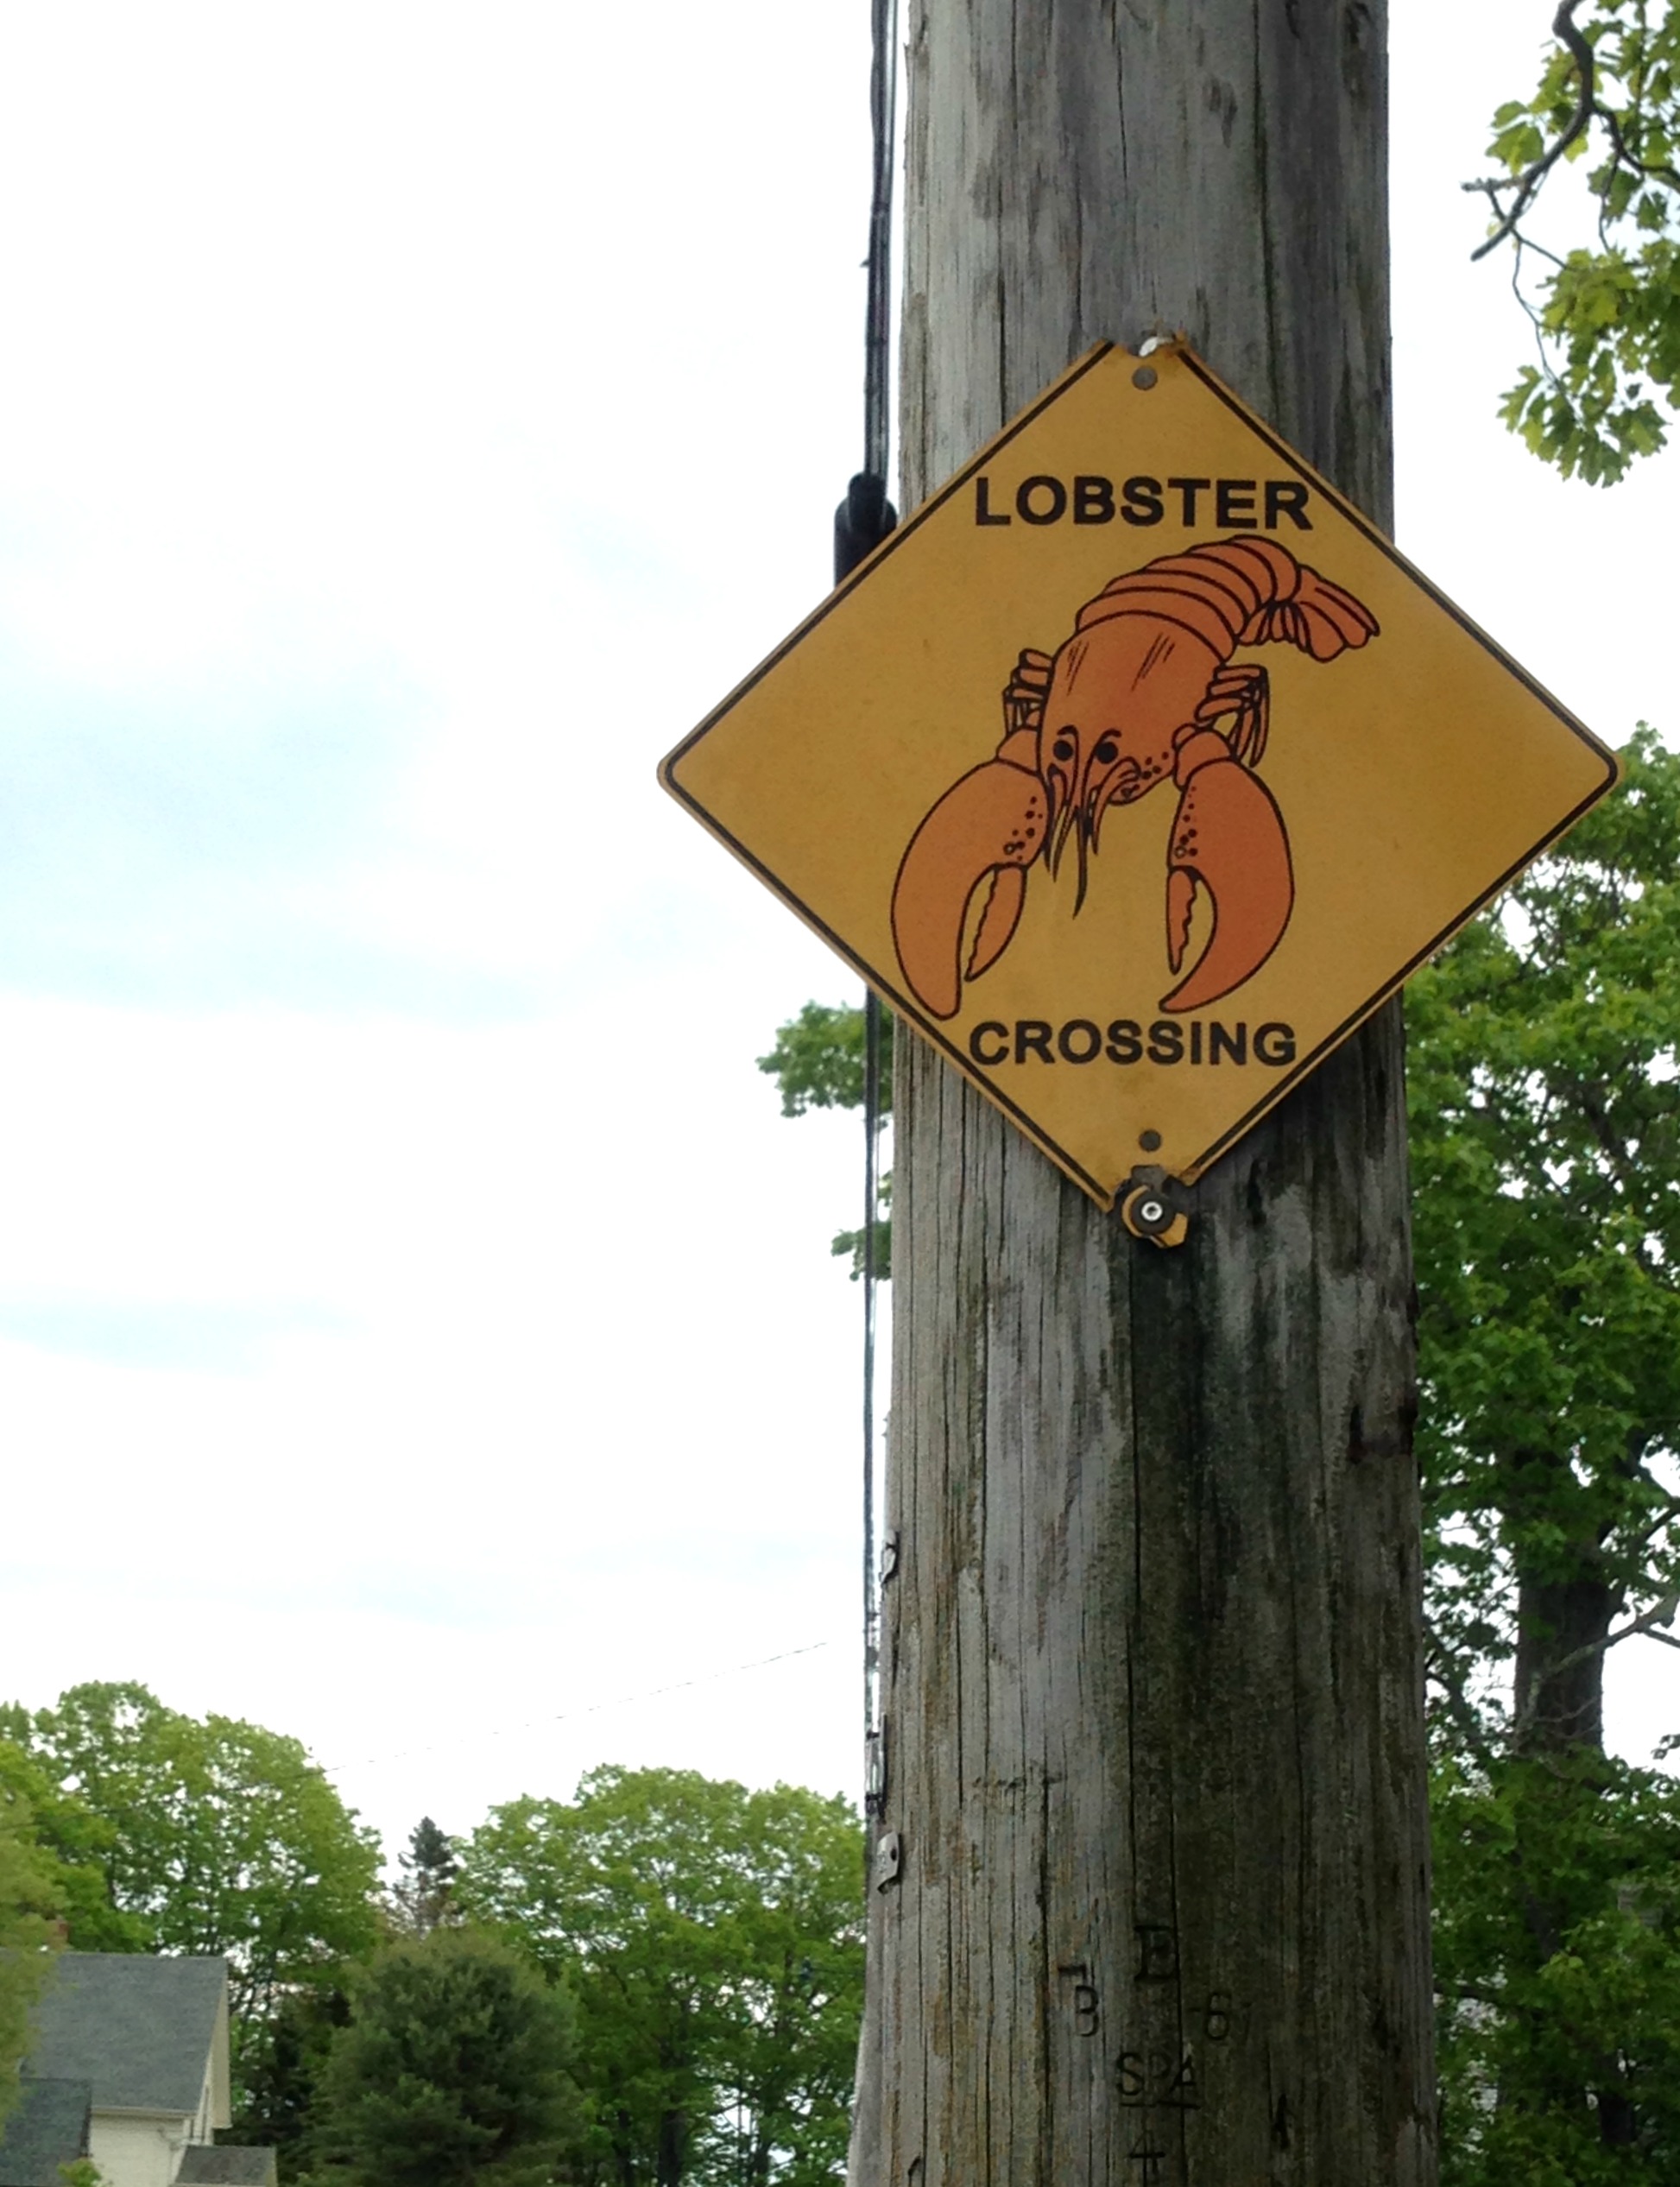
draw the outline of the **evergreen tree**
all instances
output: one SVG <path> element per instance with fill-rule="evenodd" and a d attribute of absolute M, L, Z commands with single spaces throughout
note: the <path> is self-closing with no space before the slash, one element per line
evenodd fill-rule
<path fill-rule="evenodd" d="M 242 2028 L 232 2136 L 237 2142 L 275 2147 L 284 2178 L 291 2179 L 305 2164 L 313 2127 L 320 2083 L 334 2035 L 350 2021 L 350 2001 L 343 1987 L 301 1982 L 281 1993 L 266 2015 Z"/>
<path fill-rule="evenodd" d="M 314 2140 L 315 2157 L 329 2178 L 359 2187 L 546 2187 L 580 2131 L 581 2107 L 572 2070 L 574 2045 L 572 2001 L 504 1944 L 481 1930 L 458 1925 L 388 1948 L 352 1985 L 350 2023 L 335 2036 L 320 2085 Z"/>
<path fill-rule="evenodd" d="M 454 1843 L 429 1816 L 423 1817 L 410 1836 L 408 1851 L 397 1857 L 401 1877 L 391 1893 L 397 1925 L 408 1933 L 420 1937 L 454 1918 L 453 1894 L 459 1863 Z"/>

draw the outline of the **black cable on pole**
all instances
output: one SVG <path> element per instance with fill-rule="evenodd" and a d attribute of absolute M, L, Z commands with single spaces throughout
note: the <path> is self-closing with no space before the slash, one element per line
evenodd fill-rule
<path fill-rule="evenodd" d="M 871 205 L 868 256 L 865 347 L 864 471 L 885 480 L 888 462 L 891 344 L 891 234 L 895 158 L 898 0 L 871 0 L 872 21 L 871 105 L 873 158 Z"/>
<path fill-rule="evenodd" d="M 870 91 L 873 160 L 866 289 L 863 469 L 853 477 L 835 516 L 835 581 L 838 585 L 893 530 L 897 514 L 887 496 L 891 374 L 891 246 L 897 103 L 898 0 L 871 0 L 872 54 Z M 862 1229 L 863 1355 L 862 1430 L 862 1579 L 864 1725 L 868 1767 L 865 1811 L 877 1811 L 881 1760 L 877 1720 L 878 1606 L 875 1505 L 876 1476 L 875 1402 L 878 1260 L 879 1143 L 881 1121 L 881 1068 L 883 1029 L 880 1001 L 871 989 L 864 1005 L 864 1216 Z"/>

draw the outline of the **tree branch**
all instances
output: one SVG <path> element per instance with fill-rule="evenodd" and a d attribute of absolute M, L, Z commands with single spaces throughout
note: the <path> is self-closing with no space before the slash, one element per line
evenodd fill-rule
<path fill-rule="evenodd" d="M 1487 1744 L 1481 1721 L 1468 1697 L 1462 1677 L 1437 1631 L 1431 1625 L 1426 1628 L 1431 1666 L 1443 1690 L 1449 1712 L 1468 1748 L 1484 1769 L 1492 1769 L 1495 1758 Z"/>
<path fill-rule="evenodd" d="M 1455 2001 L 1471 2001 L 1504 2012 L 1512 2011 L 1525 2012 L 1532 2017 L 1532 2007 L 1513 2007 L 1505 1993 L 1483 1984 L 1464 1980 L 1454 1980 L 1449 1982 L 1437 1981 L 1437 1995 Z"/>
<path fill-rule="evenodd" d="M 1671 1594 L 1653 1605 L 1650 1609 L 1607 1634 L 1601 1640 L 1586 1644 L 1547 1666 L 1543 1677 L 1535 1681 L 1536 1698 L 1540 1687 L 1555 1682 L 1563 1673 L 1594 1657 L 1601 1655 L 1627 1638 L 1645 1634 L 1680 1649 L 1680 1640 L 1658 1629 L 1671 1623 L 1680 1612 L 1680 1594 Z M 1519 1748 L 1534 1720 L 1535 1708 L 1533 1701 L 1518 1715 L 1513 1724 L 1513 1740 Z"/>
<path fill-rule="evenodd" d="M 1598 98 L 1595 49 L 1573 20 L 1581 0 L 1562 0 L 1551 25 L 1552 33 L 1570 55 L 1580 87 L 1576 107 L 1563 131 L 1551 145 L 1518 175 L 1468 181 L 1462 186 L 1466 191 L 1487 195 L 1500 222 L 1494 233 L 1471 254 L 1473 262 L 1487 256 L 1506 240 L 1514 237 L 1519 247 L 1540 248 L 1519 233 L 1519 224 L 1535 200 L 1547 175 L 1595 119 L 1603 124 L 1612 146 L 1612 170 L 1622 168 L 1645 181 L 1655 179 L 1672 188 L 1680 189 L 1680 172 L 1663 162 L 1647 162 L 1629 147 L 1621 117 Z M 1607 193 L 1601 192 L 1600 238 L 1604 248 L 1609 248 L 1604 224 L 1607 216 Z M 1515 192 L 1507 207 L 1506 194 Z"/>
<path fill-rule="evenodd" d="M 1637 1533 L 1629 1547 L 1629 1554 L 1639 1554 L 1648 1549 L 1654 1539 L 1680 1514 L 1680 1501 L 1662 1490 L 1664 1500 L 1662 1507 L 1651 1520 L 1648 1525 Z M 1642 1464 L 1635 1467 L 1635 1476 L 1650 1483 L 1651 1476 Z M 1659 1489 L 1661 1484 L 1652 1483 Z"/>
<path fill-rule="evenodd" d="M 1481 260 L 1513 235 L 1548 174 L 1600 112 L 1595 95 L 1594 57 L 1590 45 L 1576 28 L 1573 18 L 1581 0 L 1562 0 L 1551 25 L 1552 32 L 1574 59 L 1581 88 L 1576 106 L 1567 127 L 1550 149 L 1515 178 L 1475 180 L 1461 186 L 1468 192 L 1486 193 L 1500 221 L 1494 234 L 1471 254 L 1473 262 Z M 1508 212 L 1502 205 L 1501 193 L 1514 187 L 1517 196 Z"/>

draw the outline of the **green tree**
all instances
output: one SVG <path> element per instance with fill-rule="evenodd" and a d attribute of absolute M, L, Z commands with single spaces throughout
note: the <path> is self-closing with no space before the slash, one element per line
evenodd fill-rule
<path fill-rule="evenodd" d="M 107 1862 L 117 1836 L 113 1824 L 95 1812 L 76 1792 L 66 1790 L 46 1767 L 13 1739 L 0 1737 L 0 1802 L 9 1812 L 27 1814 L 28 1831 L 50 1874 L 58 1917 L 66 1923 L 69 1946 L 80 1950 L 121 1951 L 149 1950 L 153 1935 L 151 1925 L 142 1916 L 123 1912 L 112 1903 Z M 6 1711 L 10 1719 L 21 1712 Z"/>
<path fill-rule="evenodd" d="M 321 2086 L 313 2146 L 325 2175 L 363 2187 L 546 2187 L 578 2134 L 580 2111 L 571 2068 L 574 2046 L 573 2012 L 565 1990 L 551 1986 L 508 1945 L 477 1930 L 448 1925 L 390 1947 L 354 1980 L 350 2021 L 334 2038 Z"/>
<path fill-rule="evenodd" d="M 862 1109 L 865 1096 L 865 1034 L 863 1009 L 856 1005 L 824 1005 L 812 1001 L 805 1004 L 796 1017 L 778 1029 L 771 1053 L 758 1059 L 758 1068 L 777 1080 L 784 1117 L 795 1118 L 814 1109 Z M 891 1019 L 883 1023 L 882 1105 L 890 1107 Z"/>
<path fill-rule="evenodd" d="M 424 1936 L 453 1917 L 454 1886 L 459 1866 L 456 1845 L 429 1816 L 423 1817 L 410 1836 L 408 1851 L 397 1856 L 401 1877 L 392 1891 L 392 1910 L 398 1926 L 411 1935 Z"/>
<path fill-rule="evenodd" d="M 865 1103 L 866 1049 L 865 1012 L 861 1005 L 824 1005 L 806 1002 L 796 1017 L 778 1028 L 771 1052 L 756 1059 L 759 1069 L 777 1081 L 784 1117 L 795 1118 L 817 1109 L 862 1109 Z M 879 1176 L 874 1241 L 876 1274 L 884 1276 L 891 1267 L 891 1173 Z M 894 1019 L 883 1007 L 879 1063 L 879 1104 L 882 1122 L 890 1116 Z M 861 1228 L 837 1231 L 831 1242 L 831 1254 L 851 1260 L 853 1279 L 862 1278 L 866 1264 L 866 1232 Z"/>
<path fill-rule="evenodd" d="M 1436 1685 L 1437 1944 L 1449 2183 L 1669 2179 L 1679 2175 L 1680 1792 L 1669 1777 L 1615 1760 L 1603 1752 L 1603 1678 L 1609 1650 L 1641 1633 L 1670 1642 L 1680 1596 L 1680 1116 L 1674 1099 L 1680 1023 L 1680 761 L 1643 730 L 1625 753 L 1629 781 L 1413 983 L 1407 1010 L 1432 1676 Z"/>
<path fill-rule="evenodd" d="M 1468 186 L 1489 198 L 1493 229 L 1479 256 L 1506 245 L 1515 256 L 1516 286 L 1536 329 L 1539 360 L 1525 368 L 1503 403 L 1503 418 L 1542 458 L 1595 484 L 1620 480 L 1635 458 L 1662 448 L 1680 381 L 1680 0 L 1563 0 L 1553 20 L 1554 44 L 1533 95 L 1504 104 L 1494 117 L 1495 174 Z M 1551 175 L 1569 162 L 1583 162 L 1597 230 L 1592 241 L 1557 255 L 1534 239 L 1532 218 Z M 1544 269 L 1532 296 L 1522 285 L 1525 262 L 1532 256 Z"/>
<path fill-rule="evenodd" d="M 1408 1002 L 1409 1078 L 1423 1388 L 1422 1437 L 1431 1496 L 1434 1664 L 1462 1737 L 1474 1741 L 1489 1719 L 1477 1666 L 1493 1659 L 1512 1664 L 1514 1684 L 1499 1723 L 1514 1753 L 1601 1746 L 1603 1658 L 1617 1640 L 1671 1624 L 1680 1596 L 1674 1464 L 1680 1436 L 1680 1122 L 1674 1083 L 1680 999 L 1680 762 L 1643 730 L 1625 753 L 1628 782 L 1412 983 Z"/>
<path fill-rule="evenodd" d="M 1433 1782 L 1436 1982 L 1439 1998 L 1443 2187 L 1666 2187 L 1680 2175 L 1680 1802 L 1672 1779 L 1584 1750 L 1543 1758 L 1494 1749 L 1479 1760 L 1443 1754 Z"/>
<path fill-rule="evenodd" d="M 240 2143 L 275 2146 L 285 2178 L 306 2168 L 321 2080 L 336 2032 L 348 2023 L 351 2006 L 344 1988 L 316 1981 L 281 1990 L 265 2014 L 243 2024 L 238 2037 L 238 2070 L 234 2093 L 233 2138 Z"/>
<path fill-rule="evenodd" d="M 584 2176 L 624 2187 L 679 2187 L 682 2181 L 812 2187 L 837 2178 L 843 2165 L 862 1993 L 859 1824 L 846 1803 L 785 1786 L 761 1792 L 683 1771 L 601 1768 L 585 1776 L 573 1803 L 522 1799 L 496 1809 L 464 1848 L 459 1893 L 467 1908 L 502 1926 L 552 1973 L 574 1982 L 579 2006 L 579 2073 L 594 2114 Z"/>
<path fill-rule="evenodd" d="M 52 1950 L 59 1940 L 57 1921 L 62 1906 L 57 1864 L 36 1844 L 28 1809 L 16 1795 L 0 1793 L 0 2122 L 12 2108 L 19 2092 L 19 2068 L 30 2050 L 31 2013 L 52 1965 Z"/>
<path fill-rule="evenodd" d="M 212 1715 L 200 1722 L 167 1707 L 139 1684 L 79 1685 L 29 1718 L 12 1710 L 7 1727 L 61 1792 L 70 1791 L 114 1833 L 104 1853 L 112 1905 L 147 1925 L 153 1948 L 186 1953 L 225 1953 L 231 1960 L 234 2011 L 242 2018 L 262 2009 L 281 1986 L 313 1978 L 369 1950 L 379 1935 L 374 1900 L 379 1849 L 299 1741 L 238 1720 Z"/>
<path fill-rule="evenodd" d="M 331 1990 L 378 1942 L 377 1846 L 298 1741 L 219 1715 L 197 1720 L 167 1707 L 142 1684 L 85 1684 L 33 1715 L 14 1706 L 0 1714 L 0 1728 L 46 1778 L 54 1797 L 78 1804 L 64 1811 L 79 1826 L 82 1810 L 98 1819 L 98 1833 L 86 1840 L 86 1857 L 103 1865 L 109 1907 L 100 1946 L 227 1956 L 234 2027 L 236 2102 L 243 2108 L 268 2072 L 268 2024 L 281 2001 L 300 1987 Z M 78 1942 L 102 1934 L 99 1925 L 86 1919 Z"/>
<path fill-rule="evenodd" d="M 1568 2187 L 1680 2177 L 1680 1794 L 1670 1776 L 1618 1761 L 1603 1752 L 1602 1678 L 1609 1650 L 1640 1634 L 1673 1647 L 1680 1576 L 1680 761 L 1643 730 L 1625 751 L 1628 782 L 1418 976 L 1408 992 L 1409 1078 L 1435 1779 L 1437 1975 L 1441 1999 L 1446 2187 Z M 802 1053 L 805 1079 L 846 1095 L 845 1055 L 837 1044 L 824 1083 L 821 1054 Z"/>

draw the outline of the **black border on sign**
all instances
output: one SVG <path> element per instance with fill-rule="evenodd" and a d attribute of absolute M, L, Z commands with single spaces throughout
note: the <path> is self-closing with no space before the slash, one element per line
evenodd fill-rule
<path fill-rule="evenodd" d="M 898 528 L 658 765 L 660 784 L 855 970 L 860 977 L 937 1047 L 1070 1177 L 1106 1209 L 1112 1209 L 1127 1179 L 1104 1185 L 1032 1119 L 914 1004 L 858 955 L 681 785 L 675 769 L 698 743 L 839 604 L 1016 437 L 1118 345 L 1104 341 L 1083 356 Z M 1509 673 L 1605 765 L 1605 780 L 1446 925 L 1368 999 L 1269 1086 L 1266 1094 L 1180 1172 L 1181 1182 L 1192 1183 L 1313 1071 L 1463 926 L 1618 781 L 1622 772 L 1615 755 L 1424 577 L 1364 515 L 1298 456 L 1235 395 L 1185 344 L 1163 344 L 1293 473 L 1324 496 L 1342 516 Z"/>

